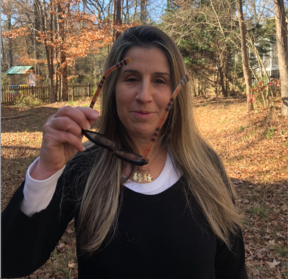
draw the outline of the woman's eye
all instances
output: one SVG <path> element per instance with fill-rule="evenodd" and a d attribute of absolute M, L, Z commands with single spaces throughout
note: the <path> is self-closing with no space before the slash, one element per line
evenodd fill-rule
<path fill-rule="evenodd" d="M 127 79 L 126 80 L 126 81 L 131 82 L 136 82 L 138 80 L 135 78 L 129 78 Z"/>
<path fill-rule="evenodd" d="M 161 79 L 157 79 L 156 78 L 155 83 L 164 84 L 165 82 L 165 81 Z"/>

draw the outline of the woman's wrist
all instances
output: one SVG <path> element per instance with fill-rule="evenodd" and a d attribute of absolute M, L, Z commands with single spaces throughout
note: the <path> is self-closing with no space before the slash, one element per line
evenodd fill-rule
<path fill-rule="evenodd" d="M 42 163 L 41 165 L 40 157 L 35 164 L 34 168 L 31 170 L 30 174 L 29 174 L 32 179 L 40 181 L 45 180 L 49 178 L 63 168 L 56 169 L 58 168 L 53 169 L 55 170 L 47 170 L 47 168 L 43 167 Z"/>

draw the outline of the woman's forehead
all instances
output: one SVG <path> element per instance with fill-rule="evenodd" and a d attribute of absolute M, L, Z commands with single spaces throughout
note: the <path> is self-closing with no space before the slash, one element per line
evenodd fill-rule
<path fill-rule="evenodd" d="M 143 71 L 148 70 L 152 72 L 166 73 L 170 76 L 170 69 L 169 65 L 168 60 L 164 52 L 158 48 L 154 47 L 149 48 L 139 47 L 131 47 L 133 48 L 129 49 L 125 55 L 125 57 L 129 57 L 131 59 L 131 63 L 126 66 L 121 68 L 121 72 L 126 72 L 130 70 L 135 71 Z"/>

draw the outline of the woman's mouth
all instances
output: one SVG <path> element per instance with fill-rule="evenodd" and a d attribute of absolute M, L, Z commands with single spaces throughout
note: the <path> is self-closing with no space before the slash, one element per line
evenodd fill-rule
<path fill-rule="evenodd" d="M 153 112 L 141 111 L 132 111 L 132 114 L 137 117 L 142 118 L 150 118 L 148 117 L 152 116 Z"/>

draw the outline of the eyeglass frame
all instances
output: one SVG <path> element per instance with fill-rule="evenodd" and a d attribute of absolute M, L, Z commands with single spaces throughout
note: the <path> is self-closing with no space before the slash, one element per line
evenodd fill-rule
<path fill-rule="evenodd" d="M 109 139 L 104 135 L 93 131 L 87 130 L 82 130 L 82 134 L 91 141 L 96 144 L 111 151 L 119 158 L 134 165 L 141 166 L 145 165 L 149 163 L 149 159 L 147 159 L 149 153 L 163 125 L 172 106 L 173 102 L 183 86 L 185 86 L 189 79 L 188 74 L 185 74 L 178 84 L 173 92 L 171 97 L 166 107 L 163 115 L 160 120 L 147 148 L 145 151 L 143 157 L 139 154 L 124 150 L 120 149 L 115 149 L 115 142 Z M 90 104 L 90 108 L 94 108 L 96 102 L 103 85 L 108 75 L 116 69 L 131 63 L 131 58 L 127 57 L 116 64 L 107 70 L 103 76 L 97 88 Z M 109 146 L 95 140 L 87 134 L 89 132 L 101 136 L 110 141 L 111 141 L 111 145 Z M 140 160 L 132 160 L 128 158 L 120 156 L 117 152 L 122 152 L 122 151 L 132 155 L 136 155 Z"/>

